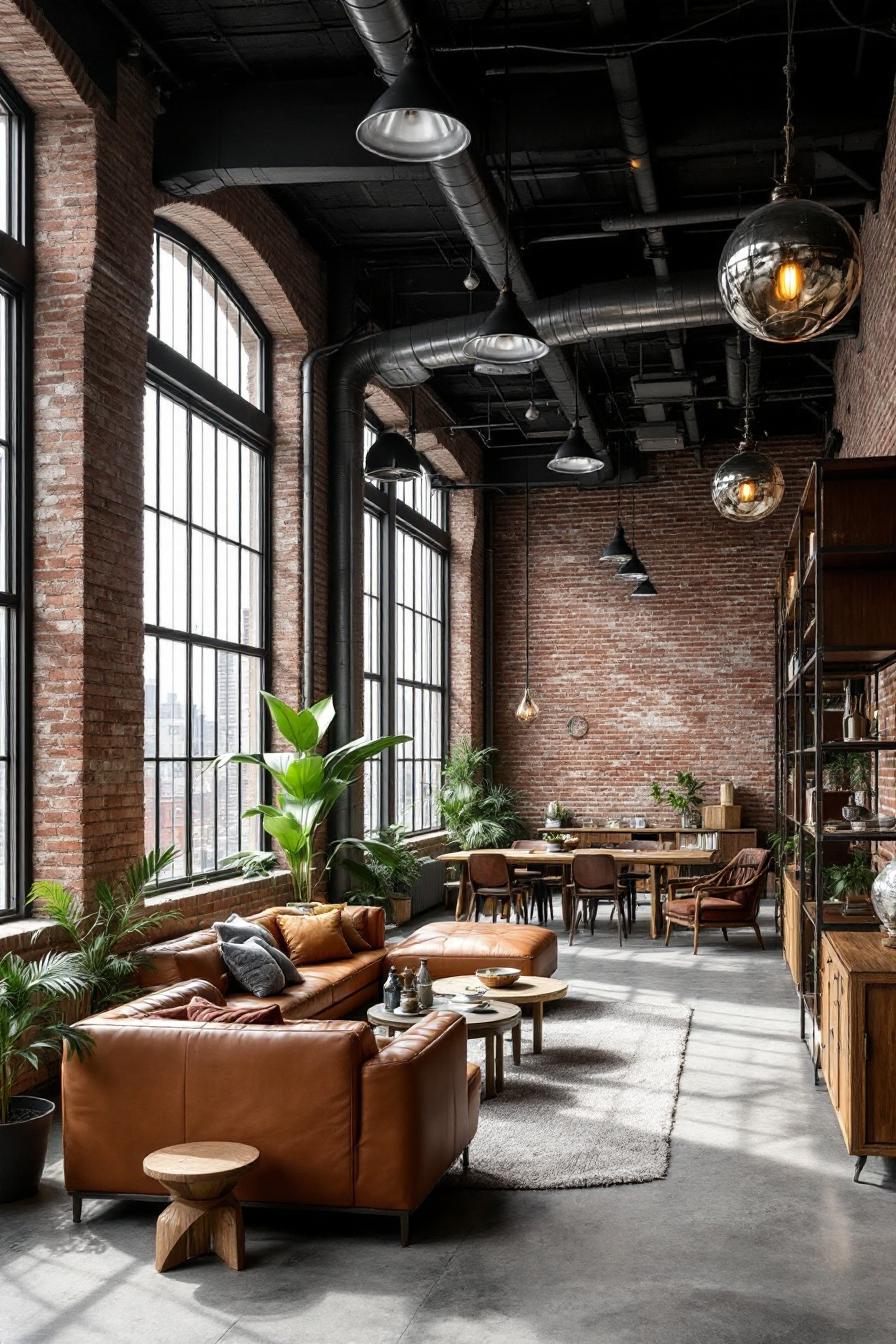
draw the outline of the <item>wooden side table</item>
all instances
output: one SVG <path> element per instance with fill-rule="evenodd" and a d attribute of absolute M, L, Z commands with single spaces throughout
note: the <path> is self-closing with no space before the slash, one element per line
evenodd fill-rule
<path fill-rule="evenodd" d="M 533 1016 L 533 1054 L 541 1054 L 543 1045 L 544 1004 L 564 998 L 568 992 L 568 983 L 553 978 L 524 975 L 511 987 L 487 990 L 486 997 L 490 1002 L 519 1005 L 531 1005 Z M 483 988 L 474 975 L 466 975 L 435 980 L 432 991 L 437 995 L 453 997 L 471 985 Z M 518 1031 L 513 1037 L 514 1063 L 520 1063 L 520 1035 Z"/>
<path fill-rule="evenodd" d="M 522 1015 L 520 1009 L 510 1004 L 496 1004 L 495 1012 L 487 1014 L 459 1013 L 465 1018 L 468 1039 L 485 1039 L 485 1098 L 490 1099 L 504 1089 L 504 1056 L 503 1037 L 508 1031 L 512 1034 L 514 1058 L 518 1063 Z M 391 1038 L 398 1031 L 405 1031 L 426 1016 L 410 1017 L 392 1012 L 381 1003 L 370 1008 L 366 1014 L 370 1025 L 386 1027 Z"/>
<path fill-rule="evenodd" d="M 213 1250 L 232 1270 L 243 1270 L 245 1261 L 245 1244 L 242 1210 L 233 1190 L 239 1179 L 258 1162 L 260 1154 L 255 1147 L 238 1143 L 209 1141 L 174 1145 L 154 1151 L 144 1159 L 143 1168 L 145 1173 L 165 1186 L 171 1195 L 171 1201 L 157 1220 L 155 1266 L 157 1272 L 166 1272 L 187 1260 Z"/>

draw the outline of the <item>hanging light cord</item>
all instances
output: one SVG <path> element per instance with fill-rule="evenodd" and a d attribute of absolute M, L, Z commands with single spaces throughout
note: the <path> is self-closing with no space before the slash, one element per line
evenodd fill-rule
<path fill-rule="evenodd" d="M 632 512 L 631 535 L 631 548 L 633 553 L 636 552 L 635 536 L 636 532 L 636 488 L 634 480 L 632 486 Z"/>
<path fill-rule="evenodd" d="M 529 689 L 529 462 L 527 457 L 526 462 L 525 507 L 525 688 Z"/>
<path fill-rule="evenodd" d="M 510 276 L 509 272 L 511 213 L 510 122 L 511 97 L 510 88 L 510 41 L 509 0 L 505 0 L 504 7 L 505 50 L 504 75 L 505 87 L 504 170 L 505 216 L 505 244 L 504 248 L 505 260 L 503 289 L 510 287 Z"/>
<path fill-rule="evenodd" d="M 748 342 L 744 373 L 744 444 L 745 448 L 752 441 L 753 410 L 750 380 L 750 369 L 752 361 L 753 347 L 752 338 L 748 338 Z"/>
<path fill-rule="evenodd" d="M 794 52 L 794 31 L 797 0 L 786 0 L 787 14 L 787 33 L 786 62 L 784 67 L 786 106 L 786 115 L 783 129 L 784 143 L 783 186 L 792 186 L 793 174 L 792 169 L 794 132 L 793 115 L 793 87 L 795 67 Z"/>
<path fill-rule="evenodd" d="M 574 349 L 574 373 L 575 381 L 574 394 L 575 416 L 575 424 L 578 425 L 579 421 L 579 346 L 577 342 Z"/>

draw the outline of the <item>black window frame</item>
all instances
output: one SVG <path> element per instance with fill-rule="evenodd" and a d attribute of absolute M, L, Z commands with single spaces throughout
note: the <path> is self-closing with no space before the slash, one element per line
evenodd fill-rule
<path fill-rule="evenodd" d="M 186 649 L 186 691 L 188 714 L 185 748 L 185 812 L 184 831 L 190 842 L 184 855 L 186 873 L 159 881 L 152 890 L 162 892 L 199 886 L 235 876 L 233 867 L 193 872 L 191 765 L 196 758 L 193 753 L 188 709 L 192 701 L 192 651 L 195 647 L 261 658 L 261 688 L 270 687 L 272 650 L 272 480 L 274 429 L 272 416 L 271 337 L 250 301 L 212 255 L 191 235 L 161 217 L 154 221 L 153 248 L 157 247 L 156 237 L 162 235 L 184 248 L 208 270 L 260 339 L 259 408 L 152 333 L 148 332 L 146 382 L 149 387 L 185 408 L 187 414 L 188 456 L 191 450 L 191 412 L 258 451 L 263 471 L 260 545 L 261 563 L 261 609 L 259 613 L 260 650 L 240 642 L 159 626 L 157 605 L 155 624 L 144 622 L 144 636 L 183 644 Z M 157 699 L 155 756 L 148 755 L 144 746 L 144 765 L 178 758 L 159 756 L 159 708 Z M 270 749 L 270 727 L 267 714 L 261 711 L 261 750 Z M 267 779 L 262 772 L 260 791 L 261 800 L 269 801 L 270 793 Z M 187 330 L 192 328 L 190 312 L 192 286 L 188 284 Z M 259 847 L 270 849 L 270 839 L 262 830 Z M 158 807 L 155 828 L 155 844 L 160 843 Z M 192 587 L 188 555 L 188 609 Z M 192 494 L 188 457 L 188 497 Z M 187 537 L 193 524 L 187 520 Z"/>
<path fill-rule="evenodd" d="M 6 728 L 8 771 L 6 810 L 7 860 L 7 905 L 0 909 L 0 924 L 22 918 L 27 912 L 27 896 L 32 874 L 32 754 L 30 728 L 32 705 L 32 670 L 33 558 L 31 518 L 33 495 L 33 402 L 32 398 L 34 245 L 33 240 L 33 116 L 9 82 L 0 75 L 0 97 L 15 121 L 18 179 L 8 185 L 9 216 L 14 218 L 15 233 L 0 232 L 0 286 L 8 300 L 6 342 L 9 400 L 7 473 L 6 486 L 9 509 L 6 534 L 8 588 L 0 593 L 0 603 L 13 617 L 7 620 L 7 645 Z"/>
<path fill-rule="evenodd" d="M 364 481 L 364 509 L 377 515 L 382 521 L 380 556 L 381 564 L 380 582 L 381 734 L 396 733 L 398 692 L 400 684 L 424 685 L 396 676 L 396 533 L 402 531 L 430 546 L 442 556 L 444 567 L 441 622 L 442 628 L 442 679 L 437 688 L 442 696 L 441 733 L 443 762 L 447 752 L 450 711 L 450 591 L 451 579 L 450 512 L 446 518 L 446 528 L 440 527 L 396 497 L 395 484 L 380 485 Z M 396 821 L 398 755 L 394 748 L 384 753 L 380 789 L 382 825 Z M 379 432 L 384 427 L 368 412 L 365 418 L 372 431 Z M 411 836 L 427 835 L 433 828 L 408 831 Z M 431 476 L 436 474 L 424 462 L 424 470 Z M 446 514 L 450 503 L 446 497 Z"/>

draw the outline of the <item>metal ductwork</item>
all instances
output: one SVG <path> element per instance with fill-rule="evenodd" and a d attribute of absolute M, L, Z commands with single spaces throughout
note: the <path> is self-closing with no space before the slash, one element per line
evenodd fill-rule
<path fill-rule="evenodd" d="M 488 182 L 488 176 L 468 149 L 450 159 L 428 165 L 431 176 L 436 181 L 464 234 L 496 288 L 500 288 L 505 273 L 505 233 L 504 212 Z M 390 84 L 400 71 L 411 25 L 403 0 L 342 0 L 345 11 L 379 72 Z M 571 424 L 574 418 L 576 403 L 574 376 L 566 355 L 552 351 L 540 361 L 540 370 L 551 386 L 561 409 Z M 511 238 L 507 256 L 507 266 L 518 298 L 524 303 L 535 301 L 537 296 L 517 248 Z M 594 448 L 603 448 L 603 440 L 593 412 L 580 389 L 579 398 L 579 419 L 586 438 Z"/>
<path fill-rule="evenodd" d="M 329 517 L 331 617 L 330 624 L 330 682 L 336 706 L 335 740 L 349 740 L 361 730 L 361 689 L 355 653 L 361 646 L 361 604 L 359 599 L 362 557 L 364 388 L 375 379 L 396 387 L 423 382 L 434 370 L 469 364 L 462 352 L 464 343 L 478 327 L 480 319 L 474 315 L 446 321 L 439 320 L 376 334 L 346 344 L 331 360 L 328 416 L 330 437 L 329 476 L 339 486 L 332 491 Z M 588 285 L 525 307 L 527 314 L 541 336 L 555 347 L 596 338 L 730 324 L 713 273 L 659 281 L 643 278 Z M 333 822 L 336 836 L 358 835 L 361 824 L 359 790 L 351 790 L 334 812 Z"/>

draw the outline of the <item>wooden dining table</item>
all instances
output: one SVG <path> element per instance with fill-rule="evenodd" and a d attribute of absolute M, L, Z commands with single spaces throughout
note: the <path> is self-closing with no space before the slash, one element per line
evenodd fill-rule
<path fill-rule="evenodd" d="M 648 869 L 650 880 L 650 938 L 657 939 L 663 933 L 663 920 L 661 895 L 663 878 L 671 867 L 696 866 L 718 866 L 719 860 L 718 851 L 687 848 L 663 850 L 642 850 L 603 847 L 553 852 L 541 850 L 503 849 L 480 851 L 500 854 L 513 867 L 532 869 L 554 867 L 571 868 L 575 854 L 608 855 L 620 862 Z M 456 851 L 437 855 L 440 861 L 458 865 L 460 869 L 460 880 L 455 914 L 458 921 L 470 919 L 471 907 L 468 863 L 471 851 Z M 568 904 L 564 896 L 564 923 L 568 918 Z"/>

